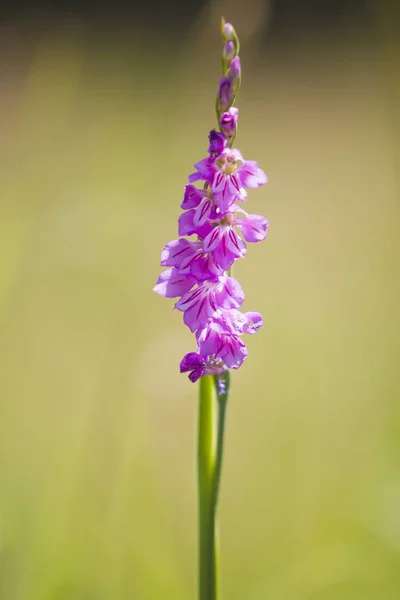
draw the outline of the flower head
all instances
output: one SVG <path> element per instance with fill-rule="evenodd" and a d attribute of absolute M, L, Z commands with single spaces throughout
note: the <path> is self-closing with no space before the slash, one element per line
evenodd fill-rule
<path fill-rule="evenodd" d="M 189 176 L 189 181 L 193 182 L 200 180 L 204 180 L 209 183 L 217 205 L 222 212 L 229 210 L 230 206 L 237 200 L 245 200 L 247 194 L 244 188 L 255 188 L 259 187 L 267 182 L 267 177 L 255 161 L 246 161 L 238 149 L 226 147 L 215 160 L 204 159 L 195 164 L 196 172 Z"/>

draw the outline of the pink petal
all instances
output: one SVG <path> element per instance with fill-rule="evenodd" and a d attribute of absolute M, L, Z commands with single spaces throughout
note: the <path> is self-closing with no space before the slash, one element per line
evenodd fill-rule
<path fill-rule="evenodd" d="M 217 205 L 221 212 L 227 212 L 234 203 L 237 198 L 237 196 L 231 193 L 229 189 L 229 186 L 225 186 L 222 192 L 214 193 L 214 198 Z"/>
<path fill-rule="evenodd" d="M 153 290 L 154 291 L 164 297 L 171 298 L 181 296 L 187 293 L 193 286 L 196 282 L 194 278 L 185 276 L 181 274 L 174 267 L 161 273 Z"/>
<path fill-rule="evenodd" d="M 226 154 L 226 155 L 230 155 L 233 156 L 234 160 L 244 162 L 244 160 L 243 156 L 240 151 L 236 148 L 230 148 L 232 149 L 227 149 Z"/>
<path fill-rule="evenodd" d="M 217 354 L 221 347 L 221 340 L 219 335 L 214 329 L 208 326 L 198 332 L 200 334 L 196 336 L 199 347 L 200 352 L 205 355 L 210 355 Z"/>
<path fill-rule="evenodd" d="M 185 185 L 185 191 L 184 198 L 181 204 L 181 208 L 185 210 L 193 208 L 197 208 L 205 194 L 204 190 L 200 190 L 192 185 Z"/>
<path fill-rule="evenodd" d="M 194 183 L 195 182 L 204 180 L 204 179 L 200 173 L 196 172 L 189 175 L 188 179 L 190 183 Z"/>
<path fill-rule="evenodd" d="M 233 174 L 228 177 L 228 185 L 229 191 L 234 197 L 238 197 L 240 194 L 240 188 L 241 188 L 239 179 L 238 178 L 235 174 Z"/>
<path fill-rule="evenodd" d="M 201 226 L 205 224 L 209 218 L 213 207 L 213 202 L 209 199 L 205 199 L 196 210 L 194 215 L 193 222 L 196 227 Z"/>
<path fill-rule="evenodd" d="M 230 309 L 221 311 L 221 324 L 225 332 L 233 335 L 238 336 L 242 334 L 244 325 L 247 323 L 247 318 L 243 313 L 236 309 Z"/>
<path fill-rule="evenodd" d="M 216 303 L 223 308 L 229 309 L 230 308 L 237 308 L 241 306 L 244 301 L 244 293 L 239 283 L 235 278 L 231 277 L 225 277 L 223 281 L 222 280 L 215 292 Z"/>
<path fill-rule="evenodd" d="M 191 331 L 194 332 L 200 327 L 205 325 L 209 319 L 215 312 L 210 302 L 209 293 L 205 294 L 194 303 L 184 312 L 184 321 Z"/>
<path fill-rule="evenodd" d="M 229 368 L 235 369 L 239 368 L 247 357 L 248 351 L 245 345 L 239 338 L 232 336 L 226 336 L 225 344 L 223 349 L 219 355 L 225 363 Z"/>
<path fill-rule="evenodd" d="M 180 236 L 191 235 L 194 231 L 193 219 L 194 217 L 195 209 L 191 209 L 181 214 L 178 220 L 178 233 Z"/>
<path fill-rule="evenodd" d="M 227 246 L 231 253 L 232 253 L 237 257 L 243 257 L 246 251 L 246 244 L 239 237 L 232 227 L 228 227 L 226 234 L 226 240 Z"/>
<path fill-rule="evenodd" d="M 203 251 L 206 253 L 211 252 L 217 247 L 220 242 L 221 232 L 221 227 L 216 226 L 212 230 L 203 241 Z"/>
<path fill-rule="evenodd" d="M 197 287 L 197 288 L 183 295 L 180 300 L 176 302 L 175 307 L 176 308 L 181 311 L 185 311 L 186 310 L 197 303 L 203 296 L 205 292 L 205 287 Z"/>
<path fill-rule="evenodd" d="M 216 265 L 214 260 L 212 254 L 208 255 L 209 256 L 202 255 L 192 263 L 191 269 L 191 273 L 193 277 L 199 281 L 203 281 L 207 280 L 212 281 L 216 279 L 223 274 L 220 267 Z"/>
<path fill-rule="evenodd" d="M 247 312 L 243 314 L 245 315 L 247 322 L 243 327 L 243 331 L 246 333 L 251 334 L 255 333 L 260 329 L 263 324 L 263 318 L 261 314 L 257 312 Z"/>
<path fill-rule="evenodd" d="M 240 189 L 240 193 L 238 197 L 239 200 L 243 202 L 246 200 L 247 196 L 247 190 L 246 192 L 245 188 L 241 187 Z"/>
<path fill-rule="evenodd" d="M 220 237 L 220 242 L 213 252 L 213 257 L 215 261 L 224 271 L 228 270 L 233 263 L 237 257 L 237 253 L 230 250 L 227 243 L 228 236 L 228 232 L 227 228 L 222 228 L 222 234 Z"/>
<path fill-rule="evenodd" d="M 241 230 L 245 239 L 249 242 L 256 242 L 263 241 L 267 235 L 267 231 L 269 223 L 266 218 L 255 214 L 251 214 L 242 219 L 238 219 L 236 223 Z"/>
<path fill-rule="evenodd" d="M 181 236 L 187 236 L 195 234 L 202 239 L 206 237 L 213 227 L 209 221 L 207 221 L 202 225 L 195 225 L 194 222 L 195 209 L 191 209 L 181 214 L 178 220 L 178 234 Z"/>
<path fill-rule="evenodd" d="M 191 242 L 183 238 L 171 241 L 163 248 L 161 255 L 161 266 L 179 266 L 183 260 L 192 257 L 195 253 L 197 248 L 195 242 Z"/>
<path fill-rule="evenodd" d="M 208 156 L 207 158 L 203 159 L 194 165 L 197 173 L 189 176 L 189 181 L 192 182 L 199 179 L 204 179 L 211 183 L 214 177 L 214 172 L 215 174 L 216 167 L 213 161 L 212 162 Z M 195 174 L 197 177 L 195 178 Z"/>
<path fill-rule="evenodd" d="M 259 168 L 257 162 L 253 161 L 246 161 L 237 171 L 241 184 L 246 187 L 251 188 L 255 188 L 259 187 L 264 184 L 268 181 L 266 174 Z"/>
<path fill-rule="evenodd" d="M 216 193 L 222 192 L 224 190 L 226 183 L 227 176 L 223 173 L 219 171 L 215 172 L 215 176 L 211 186 L 213 192 Z"/>
<path fill-rule="evenodd" d="M 192 244 L 194 251 L 191 253 L 187 253 L 182 259 L 179 265 L 179 269 L 182 273 L 188 270 L 189 272 L 192 266 L 195 261 L 202 257 L 203 254 L 202 249 L 202 242 L 200 241 L 198 242 L 189 242 Z"/>
<path fill-rule="evenodd" d="M 180 366 L 180 371 L 181 373 L 189 371 L 201 366 L 203 361 L 203 357 L 198 353 L 192 352 L 185 355 L 181 361 Z"/>
<path fill-rule="evenodd" d="M 201 377 L 205 374 L 205 369 L 202 367 L 197 367 L 197 368 L 190 372 L 189 376 L 188 374 L 189 380 L 193 383 L 194 383 Z"/>

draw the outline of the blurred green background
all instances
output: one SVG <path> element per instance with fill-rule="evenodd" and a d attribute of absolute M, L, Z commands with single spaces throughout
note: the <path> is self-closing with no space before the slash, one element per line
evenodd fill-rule
<path fill-rule="evenodd" d="M 369 4 L 365 12 L 320 26 L 296 19 L 274 27 L 273 5 L 255 0 L 205 4 L 181 28 L 132 19 L 89 23 L 75 14 L 23 13 L 2 20 L 0 30 L 0 329 L 0 600 L 190 600 L 196 590 L 196 388 L 178 370 L 179 360 L 195 346 L 172 303 L 152 294 L 163 244 L 174 237 L 183 188 L 194 163 L 205 155 L 208 130 L 215 126 L 213 107 L 219 74 L 219 21 L 221 14 L 234 22 L 242 41 L 243 86 L 237 101 L 242 115 L 237 143 L 246 158 L 258 160 L 269 176 L 269 185 L 248 195 L 248 210 L 265 214 L 271 222 L 267 242 L 252 247 L 234 272 L 246 291 L 246 309 L 261 311 L 267 323 L 257 336 L 248 339 L 250 358 L 234 376 L 229 407 L 220 510 L 222 588 L 224 600 L 397 600 L 400 596 L 400 495 L 399 258 L 400 57 L 397 26 L 390 2 Z"/>

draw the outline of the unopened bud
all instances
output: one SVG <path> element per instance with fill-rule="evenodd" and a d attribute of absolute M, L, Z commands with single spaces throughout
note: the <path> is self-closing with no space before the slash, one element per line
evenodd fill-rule
<path fill-rule="evenodd" d="M 230 62 L 228 77 L 234 82 L 240 79 L 241 75 L 241 65 L 240 58 L 241 57 L 237 56 Z"/>
<path fill-rule="evenodd" d="M 222 77 L 220 81 L 218 95 L 218 105 L 220 112 L 224 111 L 228 108 L 232 101 L 233 97 L 232 80 L 226 77 Z"/>
<path fill-rule="evenodd" d="M 221 129 L 224 135 L 228 138 L 232 137 L 235 133 L 239 114 L 239 110 L 235 107 L 231 107 L 228 111 L 223 113 L 220 121 Z"/>
<path fill-rule="evenodd" d="M 209 134 L 209 144 L 208 151 L 211 156 L 219 156 L 224 149 L 227 141 L 225 135 L 222 133 L 215 131 L 217 130 L 212 130 Z"/>
<path fill-rule="evenodd" d="M 223 26 L 223 34 L 227 40 L 232 40 L 234 35 L 234 28 L 232 24 L 228 22 L 225 22 Z"/>
<path fill-rule="evenodd" d="M 223 59 L 228 62 L 229 62 L 234 58 L 235 54 L 235 50 L 234 45 L 232 41 L 227 41 L 224 46 L 222 51 Z"/>

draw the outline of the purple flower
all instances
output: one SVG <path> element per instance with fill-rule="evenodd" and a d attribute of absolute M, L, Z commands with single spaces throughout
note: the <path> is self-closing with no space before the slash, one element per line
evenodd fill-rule
<path fill-rule="evenodd" d="M 209 320 L 205 326 L 197 331 L 196 336 L 200 352 L 192 352 L 185 355 L 180 364 L 180 372 L 190 372 L 189 379 L 194 382 L 203 375 L 220 373 L 227 368 L 238 369 L 247 357 L 248 353 L 247 349 L 240 337 L 243 333 L 254 333 L 262 326 L 262 318 L 260 314 L 251 312 L 243 313 L 235 309 L 219 310 L 213 319 Z"/>
<path fill-rule="evenodd" d="M 234 225 L 238 227 L 247 242 L 259 242 L 265 239 L 267 232 L 268 222 L 264 217 L 257 215 L 249 215 L 243 212 L 246 216 L 241 218 L 237 218 L 236 213 L 237 205 L 232 205 L 233 212 L 229 212 L 221 219 L 213 222 L 214 228 L 206 237 L 203 241 L 203 251 L 212 255 L 214 263 L 225 270 L 229 269 L 235 260 L 239 258 L 244 258 L 246 251 L 246 244 L 238 235 L 234 229 Z"/>
<path fill-rule="evenodd" d="M 215 173 L 211 186 L 216 202 L 219 207 L 223 212 L 227 211 L 236 199 L 244 200 L 246 196 L 245 187 L 250 188 L 258 187 L 267 182 L 267 178 L 265 174 L 254 161 L 245 161 L 240 152 L 236 149 L 226 149 L 216 161 L 217 170 Z"/>
<path fill-rule="evenodd" d="M 225 148 L 219 157 L 214 160 L 209 158 L 203 159 L 195 164 L 196 172 L 189 176 L 189 181 L 192 182 L 200 180 L 205 180 L 210 184 L 214 198 L 219 209 L 223 212 L 228 211 L 232 205 L 237 199 L 244 200 L 247 194 L 244 188 L 257 188 L 264 184 L 268 181 L 267 177 L 255 161 L 245 161 L 239 150 L 235 149 Z"/>
<path fill-rule="evenodd" d="M 226 77 L 222 77 L 219 84 L 218 99 L 220 109 L 223 111 L 227 109 L 232 101 L 233 95 L 232 82 L 230 78 Z"/>
<path fill-rule="evenodd" d="M 215 263 L 225 270 L 228 270 L 236 259 L 245 257 L 246 251 L 246 244 L 237 234 L 231 224 L 223 223 L 213 229 L 203 241 L 203 251 L 211 254 Z"/>
<path fill-rule="evenodd" d="M 216 169 L 211 186 L 215 199 L 219 207 L 223 212 L 227 211 L 234 202 L 238 199 L 244 199 L 243 187 L 237 171 L 244 162 L 242 155 L 237 149 L 226 149 L 220 157 L 216 161 Z"/>
<path fill-rule="evenodd" d="M 209 146 L 208 151 L 211 157 L 219 156 L 224 149 L 227 141 L 225 135 L 215 131 L 217 130 L 212 130 L 209 134 Z"/>
<path fill-rule="evenodd" d="M 222 360 L 228 368 L 236 369 L 240 367 L 243 362 L 247 357 L 248 352 L 244 343 L 239 337 L 244 333 L 254 333 L 263 325 L 262 316 L 258 313 L 242 313 L 234 308 L 229 310 L 221 310 L 202 328 L 197 331 L 196 336 L 198 343 L 200 353 L 213 356 Z"/>
<path fill-rule="evenodd" d="M 246 196 L 246 191 L 242 188 L 255 188 L 260 186 L 267 182 L 267 178 L 264 172 L 259 168 L 257 163 L 253 161 L 245 161 L 240 152 L 236 149 L 229 149 L 227 148 L 216 161 L 216 164 L 218 169 L 214 176 L 211 186 L 216 202 L 222 211 L 227 211 L 236 199 L 244 200 Z"/>
<path fill-rule="evenodd" d="M 236 107 L 231 107 L 228 111 L 223 113 L 221 117 L 220 123 L 222 131 L 227 138 L 231 137 L 235 133 L 239 115 L 239 111 Z"/>
<path fill-rule="evenodd" d="M 228 77 L 232 82 L 236 82 L 241 76 L 241 65 L 240 56 L 235 56 L 237 57 L 233 58 L 230 64 L 229 69 Z"/>
<path fill-rule="evenodd" d="M 210 281 L 216 281 L 225 271 L 229 269 L 235 260 L 246 257 L 246 244 L 244 240 L 253 243 L 263 241 L 267 235 L 268 222 L 263 216 L 246 213 L 234 204 L 231 208 L 232 212 L 228 213 L 220 219 L 216 218 L 213 202 L 210 198 L 205 197 L 197 209 L 191 209 L 180 217 L 180 227 L 182 231 L 182 216 L 190 215 L 188 231 L 195 227 L 197 231 L 207 233 L 203 240 L 192 241 L 185 238 L 181 238 L 167 243 L 164 247 L 161 254 L 161 266 L 174 267 L 183 275 L 192 276 L 197 282 Z M 235 231 L 234 226 L 238 228 L 243 235 L 244 241 Z M 243 217 L 237 217 L 237 212 L 243 213 Z"/>
<path fill-rule="evenodd" d="M 213 315 L 221 308 L 237 308 L 241 306 L 244 300 L 244 293 L 239 283 L 232 277 L 221 275 L 216 282 L 201 283 L 198 287 L 185 293 L 175 305 L 176 308 L 184 313 L 184 322 L 193 333 L 200 327 L 204 326 Z"/>
<path fill-rule="evenodd" d="M 184 238 L 168 242 L 163 249 L 161 255 L 161 266 L 174 267 L 182 275 L 192 277 L 196 282 L 200 282 L 208 280 L 213 281 L 217 280 L 219 276 L 223 275 L 223 269 L 214 260 L 213 255 L 206 253 L 203 249 L 203 241 L 190 241 Z"/>
<path fill-rule="evenodd" d="M 184 199 L 181 206 L 184 210 L 189 209 L 178 218 L 178 229 L 179 235 L 189 235 L 196 234 L 201 238 L 205 237 L 211 229 L 208 220 L 216 216 L 216 206 L 211 194 L 210 190 L 206 189 L 200 190 L 192 185 L 186 185 Z"/>
<path fill-rule="evenodd" d="M 218 320 L 210 320 L 206 326 L 198 332 L 197 339 L 200 352 L 209 354 L 219 358 L 230 368 L 236 369 L 239 368 L 247 356 L 248 352 L 246 347 L 242 340 L 237 336 L 233 335 L 226 331 Z"/>
<path fill-rule="evenodd" d="M 181 236 L 189 236 L 194 234 L 203 239 L 212 230 L 211 219 L 216 218 L 216 214 L 217 207 L 210 190 L 198 190 L 193 185 L 186 186 L 184 201 L 182 203 L 182 207 L 196 206 L 196 208 L 192 208 L 181 214 L 178 220 L 178 234 Z"/>
<path fill-rule="evenodd" d="M 195 382 L 202 376 L 208 374 L 216 374 L 221 372 L 227 368 L 219 360 L 219 363 L 214 361 L 209 357 L 200 355 L 199 353 L 191 352 L 184 356 L 180 364 L 180 372 L 182 373 L 190 371 L 189 376 L 190 381 Z"/>

